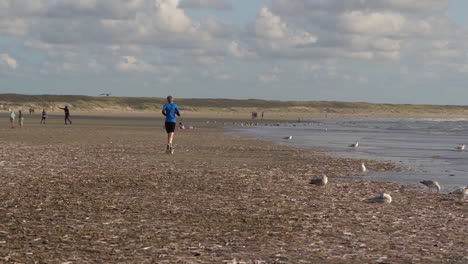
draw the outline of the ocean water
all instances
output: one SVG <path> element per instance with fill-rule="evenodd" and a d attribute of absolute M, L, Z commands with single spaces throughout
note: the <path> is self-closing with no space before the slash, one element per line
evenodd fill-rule
<path fill-rule="evenodd" d="M 362 179 L 420 185 L 420 180 L 437 180 L 442 186 L 441 192 L 446 193 L 450 192 L 457 188 L 468 185 L 468 119 L 377 119 L 373 120 L 365 119 L 324 119 L 309 122 L 259 126 L 244 128 L 237 130 L 237 134 L 257 137 L 283 143 L 289 145 L 305 147 L 316 147 L 329 150 L 330 154 L 342 157 L 361 158 L 382 161 L 390 161 L 400 166 L 412 170 L 408 172 L 373 172 L 371 167 L 365 177 L 356 174 L 355 179 Z M 467 151 L 459 151 L 455 148 L 462 144 L 467 144 Z M 359 140 L 359 147 L 355 149 L 347 147 Z M 293 136 L 293 140 L 283 140 L 288 136 Z"/>

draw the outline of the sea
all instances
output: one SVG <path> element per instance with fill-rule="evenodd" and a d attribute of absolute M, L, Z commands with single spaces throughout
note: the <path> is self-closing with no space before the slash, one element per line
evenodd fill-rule
<path fill-rule="evenodd" d="M 340 157 L 368 159 L 394 163 L 409 171 L 397 172 L 373 172 L 369 166 L 366 175 L 358 174 L 352 179 L 402 183 L 400 184 L 421 185 L 420 180 L 436 180 L 442 185 L 441 193 L 448 193 L 458 188 L 468 186 L 468 119 L 429 119 L 413 118 L 391 119 L 320 119 L 303 122 L 269 124 L 253 126 L 235 130 L 235 134 L 243 136 L 251 136 L 293 146 L 316 148 L 328 150 L 328 154 Z M 462 144 L 467 144 L 466 152 L 455 149 Z M 352 148 L 348 145 L 359 142 L 358 148 Z M 292 140 L 283 139 L 292 135 Z"/>

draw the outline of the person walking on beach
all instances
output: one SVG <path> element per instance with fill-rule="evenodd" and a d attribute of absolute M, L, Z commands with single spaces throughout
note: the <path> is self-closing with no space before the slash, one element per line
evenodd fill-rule
<path fill-rule="evenodd" d="M 41 117 L 41 121 L 40 124 L 46 124 L 47 113 L 46 112 L 44 108 L 42 111 Z"/>
<path fill-rule="evenodd" d="M 11 128 L 15 128 L 16 116 L 16 115 L 14 111 L 10 109 L 10 115 L 9 117 L 11 125 Z"/>
<path fill-rule="evenodd" d="M 24 116 L 23 118 L 22 110 L 19 110 L 18 113 L 18 121 L 20 128 L 23 128 L 24 122 Z"/>
<path fill-rule="evenodd" d="M 72 122 L 69 117 L 70 117 L 70 113 L 68 107 L 69 106 L 66 106 L 63 108 L 60 107 L 58 108 L 64 110 L 65 116 L 64 121 L 65 119 L 65 125 L 67 125 L 67 120 L 70 124 L 71 126 Z"/>
<path fill-rule="evenodd" d="M 172 96 L 168 96 L 167 99 L 168 103 L 167 103 L 163 106 L 162 113 L 166 118 L 165 119 L 165 128 L 168 135 L 168 142 L 166 148 L 166 153 L 168 154 L 172 154 L 174 153 L 173 146 L 173 142 L 176 125 L 177 121 L 176 119 L 176 115 L 180 117 L 180 113 L 178 105 L 174 103 L 174 99 Z"/>

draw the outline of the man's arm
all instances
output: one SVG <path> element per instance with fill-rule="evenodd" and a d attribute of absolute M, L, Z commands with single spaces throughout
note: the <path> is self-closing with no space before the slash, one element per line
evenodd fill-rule
<path fill-rule="evenodd" d="M 176 115 L 180 117 L 180 114 L 178 106 L 175 110 Z"/>
<path fill-rule="evenodd" d="M 166 116 L 167 116 L 167 112 L 165 107 L 163 107 L 162 112 L 163 115 Z"/>

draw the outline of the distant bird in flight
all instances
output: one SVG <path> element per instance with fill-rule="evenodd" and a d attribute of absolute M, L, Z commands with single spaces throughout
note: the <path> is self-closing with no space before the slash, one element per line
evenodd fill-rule
<path fill-rule="evenodd" d="M 282 139 L 288 140 L 292 140 L 293 137 L 291 136 L 287 136 L 289 137 L 285 137 Z"/>
<path fill-rule="evenodd" d="M 98 95 L 102 96 L 106 96 L 109 97 L 111 94 L 112 93 L 103 93 Z"/>
<path fill-rule="evenodd" d="M 354 148 L 358 148 L 359 144 L 358 140 L 356 143 L 349 145 L 349 147 Z"/>
<path fill-rule="evenodd" d="M 425 180 L 420 182 L 421 183 L 426 186 L 431 190 L 432 189 L 436 189 L 438 193 L 441 189 L 441 188 L 440 184 L 436 181 L 429 180 Z"/>

